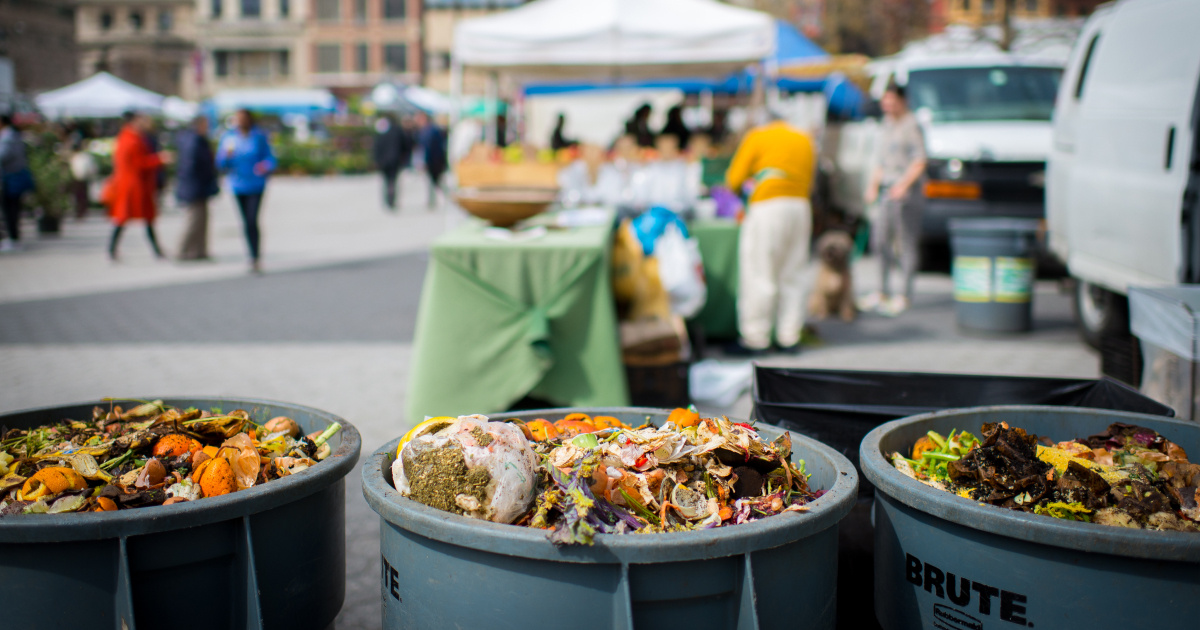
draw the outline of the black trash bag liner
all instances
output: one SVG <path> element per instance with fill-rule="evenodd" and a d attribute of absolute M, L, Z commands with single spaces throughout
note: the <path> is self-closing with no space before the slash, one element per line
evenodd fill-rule
<path fill-rule="evenodd" d="M 753 396 L 753 416 L 756 420 L 788 429 L 816 439 L 838 450 L 858 466 L 858 448 L 863 437 L 876 426 L 898 418 L 955 408 L 1001 405 L 1042 405 L 1107 409 L 1173 417 L 1174 410 L 1109 377 L 1100 380 L 945 374 L 799 369 L 756 366 Z M 874 486 L 863 480 L 859 491 L 861 497 L 873 496 Z M 979 427 L 961 427 L 965 430 L 977 431 Z"/>

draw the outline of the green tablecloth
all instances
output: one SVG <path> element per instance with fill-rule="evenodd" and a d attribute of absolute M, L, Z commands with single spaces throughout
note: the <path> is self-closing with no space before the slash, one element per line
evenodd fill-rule
<path fill-rule="evenodd" d="M 535 240 L 511 242 L 486 238 L 483 223 L 473 221 L 435 240 L 419 307 L 407 400 L 408 421 L 411 425 L 426 416 L 500 412 L 528 394 L 560 405 L 585 406 L 628 405 L 629 398 L 622 362 L 610 278 L 611 226 L 554 230 Z"/>
<path fill-rule="evenodd" d="M 707 281 L 707 300 L 703 309 L 692 320 L 702 325 L 706 336 L 721 339 L 736 339 L 738 335 L 737 319 L 738 269 L 738 253 L 739 225 L 732 220 L 714 219 L 700 219 L 689 224 L 690 235 L 698 241 Z"/>

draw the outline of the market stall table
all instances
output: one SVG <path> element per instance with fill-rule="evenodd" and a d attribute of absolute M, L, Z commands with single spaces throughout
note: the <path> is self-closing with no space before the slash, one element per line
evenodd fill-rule
<path fill-rule="evenodd" d="M 499 412 L 528 395 L 557 405 L 594 406 L 628 405 L 628 392 L 620 352 L 617 323 L 610 279 L 611 221 L 602 227 L 551 228 L 539 237 L 502 240 L 489 237 L 487 225 L 475 220 L 443 235 L 433 245 L 418 314 L 407 407 L 410 424 L 428 416 Z"/>
<path fill-rule="evenodd" d="M 696 239 L 699 247 L 706 277 L 708 294 L 706 304 L 692 321 L 702 327 L 706 337 L 717 339 L 736 339 L 738 335 L 737 319 L 738 269 L 738 255 L 739 223 L 729 219 L 714 218 L 710 219 L 698 219 L 689 224 L 690 235 Z"/>

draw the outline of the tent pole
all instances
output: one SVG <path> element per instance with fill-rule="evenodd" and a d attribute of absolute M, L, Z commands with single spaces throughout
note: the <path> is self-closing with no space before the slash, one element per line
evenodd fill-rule
<path fill-rule="evenodd" d="M 463 86 L 463 65 L 459 59 L 453 57 L 451 65 L 451 70 L 450 83 L 452 107 L 450 114 L 450 120 L 451 128 L 457 125 L 461 117 L 462 106 L 461 105 Z"/>
<path fill-rule="evenodd" d="M 492 70 L 488 75 L 486 86 L 485 102 L 484 108 L 486 135 L 485 142 L 494 146 L 499 146 L 497 118 L 498 112 L 498 73 Z"/>

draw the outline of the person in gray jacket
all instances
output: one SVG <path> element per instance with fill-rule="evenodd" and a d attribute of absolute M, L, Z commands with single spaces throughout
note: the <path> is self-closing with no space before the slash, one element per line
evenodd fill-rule
<path fill-rule="evenodd" d="M 177 181 L 175 190 L 176 198 L 187 207 L 188 221 L 180 248 L 179 259 L 186 261 L 208 260 L 208 200 L 219 192 L 218 177 L 214 155 L 208 136 L 208 119 L 204 116 L 197 116 L 192 122 L 191 126 L 180 131 L 176 138 L 177 157 L 176 168 Z"/>
<path fill-rule="evenodd" d="M 0 251 L 11 251 L 19 247 L 19 226 L 22 196 L 33 189 L 33 180 L 29 170 L 25 147 L 20 131 L 16 128 L 10 116 L 3 114 L 0 118 L 0 181 L 3 189 L 0 195 L 5 231 L 5 238 L 0 243 Z"/>

